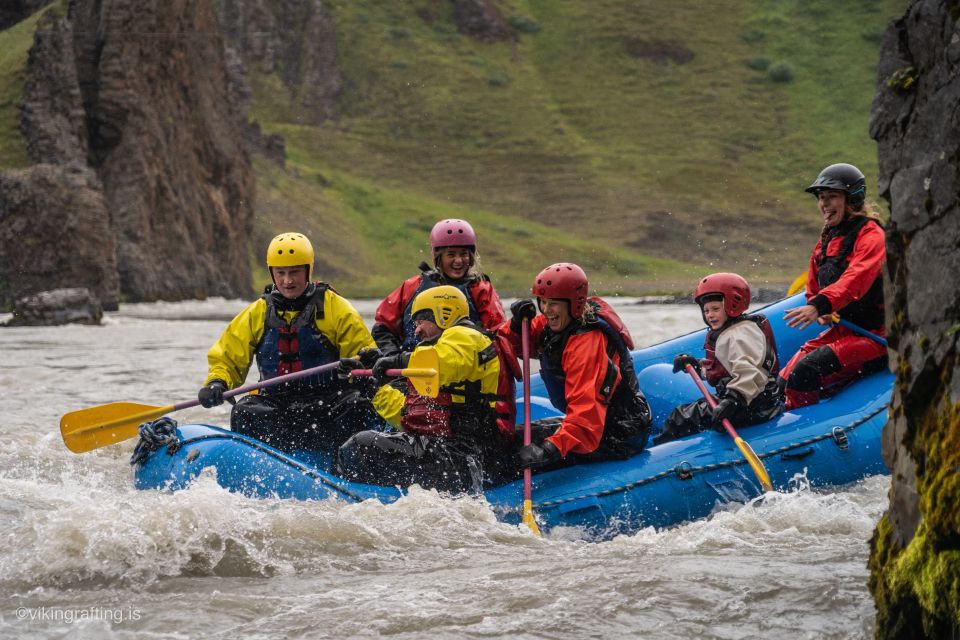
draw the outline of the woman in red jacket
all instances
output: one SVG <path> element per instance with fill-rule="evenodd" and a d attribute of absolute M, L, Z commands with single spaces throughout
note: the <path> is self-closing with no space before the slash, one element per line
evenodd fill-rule
<path fill-rule="evenodd" d="M 648 404 L 639 387 L 630 350 L 633 346 L 632 338 L 621 320 L 609 305 L 600 298 L 588 297 L 588 282 L 583 269 L 572 263 L 559 263 L 547 267 L 536 277 L 532 291 L 537 298 L 541 313 L 537 315 L 532 300 L 518 300 L 511 307 L 513 319 L 500 330 L 515 346 L 520 347 L 521 323 L 524 318 L 529 319 L 532 350 L 539 356 L 542 376 L 552 404 L 564 414 L 559 426 L 544 438 L 520 449 L 517 456 L 521 467 L 536 467 L 546 465 L 563 458 L 570 462 L 625 458 L 642 451 L 645 446 L 651 420 Z"/>
<path fill-rule="evenodd" d="M 412 302 L 420 292 L 441 285 L 452 285 L 461 290 L 467 298 L 470 320 L 488 330 L 494 331 L 506 320 L 502 304 L 488 277 L 479 271 L 476 233 L 467 221 L 456 219 L 437 221 L 430 234 L 430 244 L 433 257 L 433 268 L 424 262 L 420 264 L 421 273 L 406 280 L 383 300 L 377 308 L 371 333 L 383 355 L 388 356 L 403 351 L 412 351 L 417 343 L 411 311 Z"/>
<path fill-rule="evenodd" d="M 870 207 L 865 206 L 865 177 L 857 168 L 848 164 L 834 164 L 825 168 L 807 191 L 817 197 L 819 210 L 824 220 L 823 232 L 810 258 L 805 305 L 788 310 L 785 315 L 788 326 L 803 329 L 814 322 L 831 326 L 835 314 L 880 336 L 885 335 L 882 271 L 885 260 L 885 233 L 879 222 L 879 215 Z M 790 409 L 818 403 L 822 392 L 833 392 L 856 379 L 886 366 L 886 347 L 837 324 L 805 343 L 781 371 L 781 384 L 785 386 L 786 408 Z"/>

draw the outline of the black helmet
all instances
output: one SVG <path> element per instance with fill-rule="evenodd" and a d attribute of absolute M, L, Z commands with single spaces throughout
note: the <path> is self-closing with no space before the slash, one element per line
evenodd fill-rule
<path fill-rule="evenodd" d="M 855 210 L 859 210 L 864 204 L 866 192 L 865 187 L 865 176 L 858 168 L 850 164 L 838 163 L 829 166 L 822 170 L 816 180 L 804 191 L 817 195 L 824 190 L 836 190 L 845 192 L 847 196 L 847 201 Z"/>

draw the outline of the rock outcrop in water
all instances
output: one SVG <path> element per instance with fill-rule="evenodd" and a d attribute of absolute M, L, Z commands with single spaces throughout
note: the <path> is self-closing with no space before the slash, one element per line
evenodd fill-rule
<path fill-rule="evenodd" d="M 94 171 L 84 165 L 76 164 L 61 165 L 39 164 L 27 169 L 0 173 L 0 263 L 0 300 L 12 302 L 29 295 L 67 284 L 74 287 L 83 287 L 92 292 L 107 309 L 116 309 L 118 302 L 118 274 L 116 266 L 116 247 L 110 226 L 101 183 Z"/>
<path fill-rule="evenodd" d="M 879 64 L 879 86 L 873 107 L 871 134 L 879 143 L 880 189 L 892 208 L 887 233 L 888 264 L 887 321 L 896 380 L 889 422 L 884 433 L 883 452 L 893 474 L 889 510 L 879 523 L 871 544 L 871 589 L 877 604 L 877 638 L 960 638 L 960 378 L 960 249 L 960 3 L 955 0 L 915 0 L 886 33 Z"/>
<path fill-rule="evenodd" d="M 100 300 L 85 288 L 71 288 L 46 291 L 17 300 L 14 306 L 13 316 L 8 325 L 44 325 L 49 326 L 73 323 L 97 325 L 102 320 L 103 311 Z"/>
<path fill-rule="evenodd" d="M 0 306 L 7 306 L 19 295 L 66 286 L 88 286 L 110 310 L 121 295 L 131 300 L 182 299 L 211 295 L 244 296 L 250 292 L 248 241 L 253 219 L 254 175 L 243 141 L 246 113 L 229 99 L 225 51 L 212 0 L 194 2 L 73 0 L 66 10 L 52 5 L 39 22 L 24 74 L 21 125 L 32 167 L 0 176 L 0 183 L 20 189 L 15 199 L 0 189 L 0 222 L 19 231 L 0 235 L 0 283 Z M 79 260 L 65 268 L 44 263 L 42 282 L 31 282 L 30 254 L 16 253 L 20 247 L 49 245 L 52 229 L 64 256 L 100 257 L 98 272 L 83 279 Z M 68 193 L 80 182 L 90 197 L 71 206 L 57 194 Z"/>

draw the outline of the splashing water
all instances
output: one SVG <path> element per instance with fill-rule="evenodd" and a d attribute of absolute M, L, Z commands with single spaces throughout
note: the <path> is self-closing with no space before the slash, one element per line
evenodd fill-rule
<path fill-rule="evenodd" d="M 257 500 L 224 491 L 209 472 L 180 492 L 135 491 L 127 461 L 133 442 L 78 455 L 65 451 L 56 426 L 62 413 L 118 399 L 165 404 L 193 397 L 205 374 L 205 352 L 243 302 L 216 300 L 192 303 L 127 305 L 100 327 L 21 328 L 0 330 L 0 346 L 8 357 L 0 377 L 0 520 L 5 524 L 0 553 L 0 636 L 5 638 L 116 637 L 376 637 L 388 634 L 399 638 L 505 636 L 573 638 L 602 636 L 739 638 L 781 635 L 793 638 L 869 638 L 875 609 L 866 589 L 867 542 L 884 507 L 888 478 L 878 476 L 830 494 L 812 491 L 804 474 L 796 477 L 788 494 L 769 494 L 747 505 L 728 505 L 707 519 L 664 530 L 646 529 L 602 543 L 588 542 L 576 528 L 559 528 L 538 540 L 524 528 L 499 523 L 482 497 L 448 498 L 416 487 L 394 504 Z M 646 345 L 699 327 L 701 319 L 690 306 L 621 307 L 633 333 Z M 182 411 L 178 420 L 227 424 L 229 409 Z M 357 304 L 368 316 L 374 304 Z"/>

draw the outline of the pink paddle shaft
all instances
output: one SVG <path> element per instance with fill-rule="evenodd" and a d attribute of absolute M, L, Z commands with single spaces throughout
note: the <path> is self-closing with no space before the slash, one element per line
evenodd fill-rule
<path fill-rule="evenodd" d="M 523 446 L 528 446 L 531 442 L 530 396 L 530 353 L 529 320 L 523 318 L 521 331 L 522 357 L 523 393 L 524 407 L 523 412 L 524 424 Z M 524 470 L 524 500 L 529 501 L 532 497 L 531 469 L 527 466 Z"/>

